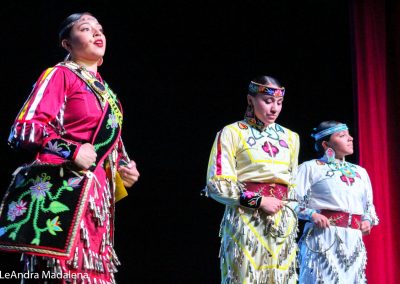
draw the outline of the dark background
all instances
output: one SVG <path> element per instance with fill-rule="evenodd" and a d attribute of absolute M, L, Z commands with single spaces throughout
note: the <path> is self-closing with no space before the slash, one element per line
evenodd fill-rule
<path fill-rule="evenodd" d="M 204 185 L 209 154 L 216 132 L 224 126 L 242 118 L 246 105 L 246 89 L 249 81 L 259 75 L 275 76 L 286 88 L 284 108 L 277 122 L 299 133 L 301 139 L 300 162 L 314 157 L 310 132 L 320 121 L 333 119 L 344 122 L 355 132 L 352 67 L 352 49 L 350 12 L 347 0 L 318 0 L 288 1 L 248 0 L 226 2 L 220 1 L 130 1 L 130 7 L 118 1 L 94 1 L 32 1 L 29 5 L 18 1 L 8 1 L 2 4 L 0 61 L 2 66 L 0 106 L 1 193 L 6 190 L 12 171 L 31 156 L 25 153 L 16 153 L 7 146 L 9 130 L 18 112 L 29 93 L 33 84 L 44 69 L 55 64 L 62 59 L 64 54 L 58 46 L 57 33 L 59 25 L 64 18 L 75 12 L 91 11 L 103 25 L 107 38 L 107 51 L 104 62 L 99 71 L 123 102 L 125 116 L 123 138 L 129 153 L 137 163 L 141 176 L 139 181 L 129 192 L 129 197 L 117 203 L 116 230 L 116 250 L 123 264 L 116 275 L 119 283 L 219 283 L 219 226 L 224 207 L 209 198 L 199 196 Z M 18 266 L 17 255 L 1 253 L 0 258 L 0 269 L 4 274 Z"/>

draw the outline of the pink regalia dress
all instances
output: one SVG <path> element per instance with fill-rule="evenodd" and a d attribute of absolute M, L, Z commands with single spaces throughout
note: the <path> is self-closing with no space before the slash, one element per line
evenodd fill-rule
<path fill-rule="evenodd" d="M 31 165 L 64 165 L 56 168 L 60 176 L 41 171 L 35 179 L 23 180 L 25 176 L 16 175 L 15 188 L 26 187 L 28 191 L 3 199 L 0 234 L 1 238 L 0 249 L 23 253 L 25 272 L 38 273 L 42 279 L 35 280 L 40 283 L 115 283 L 114 274 L 119 261 L 113 248 L 114 216 L 115 193 L 118 184 L 122 184 L 117 171 L 120 164 L 129 161 L 120 136 L 122 123 L 122 109 L 116 96 L 98 74 L 94 74 L 72 62 L 63 62 L 44 71 L 35 84 L 31 94 L 18 115 L 12 128 L 9 140 L 10 145 L 18 149 L 27 149 L 36 152 L 36 159 L 32 164 L 26 165 L 20 169 L 26 176 L 37 168 Z M 73 162 L 80 148 L 85 143 L 92 143 L 97 153 L 97 161 L 87 172 L 73 167 Z"/>

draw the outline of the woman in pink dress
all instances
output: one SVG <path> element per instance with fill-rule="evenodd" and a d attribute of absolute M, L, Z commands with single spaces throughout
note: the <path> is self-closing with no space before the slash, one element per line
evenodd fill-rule
<path fill-rule="evenodd" d="M 67 17 L 60 27 L 59 38 L 61 46 L 69 52 L 66 59 L 43 72 L 35 84 L 29 97 L 15 120 L 8 142 L 13 148 L 30 150 L 36 152 L 36 160 L 32 163 L 24 166 L 14 173 L 14 178 L 8 193 L 3 199 L 0 222 L 0 249 L 10 251 L 22 252 L 24 261 L 25 282 L 45 283 L 115 283 L 114 273 L 119 262 L 113 248 L 114 214 L 114 203 L 126 194 L 125 187 L 131 187 L 138 179 L 139 175 L 135 162 L 129 159 L 121 139 L 122 109 L 119 100 L 98 72 L 98 67 L 102 64 L 106 46 L 106 39 L 101 25 L 91 13 L 76 13 Z"/>

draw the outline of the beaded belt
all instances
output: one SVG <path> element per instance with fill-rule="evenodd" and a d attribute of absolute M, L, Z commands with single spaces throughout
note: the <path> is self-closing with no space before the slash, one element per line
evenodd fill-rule
<path fill-rule="evenodd" d="M 262 196 L 273 197 L 274 197 L 281 200 L 287 199 L 288 195 L 288 189 L 287 185 L 280 184 L 274 183 L 265 183 L 249 182 L 245 182 L 247 192 L 248 191 L 260 193 Z"/>
<path fill-rule="evenodd" d="M 335 226 L 349 228 L 356 229 L 360 229 L 361 225 L 361 219 L 362 221 L 361 215 L 358 215 L 345 212 L 329 210 L 321 210 L 320 214 L 321 214 L 328 218 L 330 222 L 330 224 Z"/>

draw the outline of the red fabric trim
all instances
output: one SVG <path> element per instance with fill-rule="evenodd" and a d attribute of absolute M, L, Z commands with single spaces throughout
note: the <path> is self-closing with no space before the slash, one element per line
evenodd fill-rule
<path fill-rule="evenodd" d="M 71 158 L 72 161 L 75 161 L 77 155 L 80 149 L 81 145 L 82 144 L 75 143 L 75 144 L 77 147 L 73 154 L 73 156 Z"/>
<path fill-rule="evenodd" d="M 360 229 L 362 220 L 362 216 L 361 215 L 357 215 L 355 214 L 350 216 L 350 213 L 338 211 L 328 210 L 321 210 L 320 214 L 324 215 L 326 217 L 331 220 L 331 225 L 348 228 L 356 229 Z M 349 220 L 351 217 L 350 224 L 349 226 Z"/>
<path fill-rule="evenodd" d="M 281 200 L 287 199 L 288 193 L 288 189 L 287 185 L 280 184 L 274 183 L 264 183 L 250 182 L 246 182 L 245 185 L 246 185 L 246 189 L 247 191 L 258 192 L 267 197 L 274 197 Z"/>
<path fill-rule="evenodd" d="M 217 159 L 216 163 L 217 167 L 216 174 L 218 175 L 222 175 L 222 157 L 221 159 L 222 153 L 222 148 L 220 139 L 221 137 L 221 131 L 218 136 L 217 145 Z"/>

